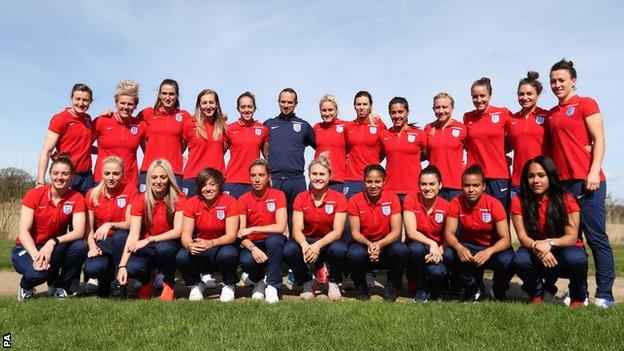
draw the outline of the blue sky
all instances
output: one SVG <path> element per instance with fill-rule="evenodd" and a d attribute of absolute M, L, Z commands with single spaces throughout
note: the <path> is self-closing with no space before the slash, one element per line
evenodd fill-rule
<path fill-rule="evenodd" d="M 298 114 L 313 124 L 319 120 L 318 100 L 326 92 L 338 95 L 341 119 L 353 119 L 352 96 L 359 90 L 369 90 L 373 95 L 375 109 L 389 125 L 386 103 L 394 96 L 404 96 L 410 101 L 410 119 L 422 125 L 432 120 L 432 96 L 441 91 L 451 93 L 456 99 L 455 118 L 472 109 L 469 93 L 471 83 L 482 76 L 491 77 L 493 84 L 492 105 L 506 106 L 515 112 L 519 109 L 515 94 L 517 83 L 529 69 L 539 71 L 546 86 L 549 67 L 564 56 L 572 59 L 579 73 L 577 88 L 580 95 L 595 97 L 601 107 L 606 126 L 607 150 L 604 168 L 609 177 L 608 188 L 615 196 L 624 197 L 624 147 L 624 124 L 617 122 L 624 107 L 621 96 L 624 79 L 624 48 L 622 44 L 624 4 L 620 1 L 573 2 L 569 1 L 510 2 L 502 1 L 465 2 L 461 1 L 273 1 L 269 2 L 139 1 L 17 1 L 4 3 L 0 18 L 0 70 L 3 83 L 0 90 L 5 106 L 0 113 L 0 167 L 19 167 L 33 173 L 50 117 L 69 103 L 69 92 L 74 82 L 85 82 L 93 88 L 95 100 L 89 110 L 93 117 L 113 105 L 114 87 L 120 79 L 133 79 L 141 83 L 141 108 L 153 104 L 159 82 L 168 76 L 180 82 L 182 107 L 192 111 L 197 93 L 206 87 L 219 91 L 223 110 L 233 119 L 237 117 L 235 103 L 237 96 L 248 89 L 256 94 L 258 107 L 256 118 L 263 121 L 277 113 L 277 92 L 288 85 L 299 92 Z M 556 102 L 547 86 L 540 100 L 540 106 L 550 108 Z"/>

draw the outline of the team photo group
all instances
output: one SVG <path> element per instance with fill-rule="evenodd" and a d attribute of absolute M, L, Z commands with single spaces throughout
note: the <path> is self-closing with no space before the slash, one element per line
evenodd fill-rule
<path fill-rule="evenodd" d="M 373 111 L 373 97 L 366 91 L 358 91 L 353 98 L 355 120 L 341 120 L 336 97 L 328 93 L 319 99 L 319 122 L 313 125 L 296 115 L 298 93 L 289 87 L 276 94 L 280 114 L 263 122 L 255 119 L 256 103 L 254 93 L 244 92 L 237 98 L 238 117 L 223 114 L 217 92 L 207 89 L 198 93 L 193 115 L 180 107 L 178 82 L 167 78 L 160 84 L 155 104 L 136 113 L 139 102 L 139 84 L 128 79 L 118 83 L 113 108 L 92 119 L 88 112 L 94 94 L 86 84 L 74 84 L 70 106 L 51 117 L 38 163 L 36 186 L 22 197 L 16 244 L 12 251 L 12 263 L 21 277 L 18 300 L 34 298 L 37 286 L 48 283 L 48 295 L 59 299 L 92 293 L 100 297 L 151 299 L 157 286 L 161 300 L 202 300 L 207 287 L 215 287 L 214 274 L 223 282 L 218 299 L 226 303 L 242 296 L 274 303 L 280 301 L 284 277 L 301 289 L 301 299 L 313 299 L 321 289 L 331 301 L 340 300 L 351 281 L 357 300 L 371 299 L 371 275 L 385 270 L 383 300 L 395 301 L 400 294 L 417 302 L 442 301 L 452 292 L 462 301 L 475 302 L 485 296 L 484 269 L 493 270 L 490 297 L 503 302 L 515 274 L 531 303 L 543 303 L 557 293 L 556 279 L 569 279 L 567 305 L 580 308 L 590 303 L 606 308 L 613 306 L 614 258 L 606 231 L 606 184 L 602 166 L 605 150 L 604 126 L 599 106 L 592 98 L 577 95 L 577 73 L 572 62 L 565 59 L 554 63 L 546 79 L 559 104 L 551 108 L 538 107 L 543 88 L 538 72 L 530 72 L 517 83 L 517 113 L 491 104 L 493 90 L 489 78 L 479 78 L 468 88 L 475 108 L 457 119 L 452 95 L 442 92 L 433 97 L 431 122 L 421 127 L 410 122 L 408 99 L 396 96 L 387 103 L 390 128 Z M 588 289 L 588 251 L 595 264 L 596 292 L 591 298 Z M 191 290 L 182 296 L 175 291 L 177 273 Z M 314 159 L 306 165 L 304 155 L 307 146 L 315 150 Z M 512 248 L 511 226 L 517 235 L 519 248 Z M 136 159 L 139 147 L 143 154 L 141 165 Z M 239 289 L 241 278 L 250 289 Z"/>

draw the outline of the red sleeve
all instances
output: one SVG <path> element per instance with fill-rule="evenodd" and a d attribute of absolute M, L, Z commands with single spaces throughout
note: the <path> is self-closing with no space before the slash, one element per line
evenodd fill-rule
<path fill-rule="evenodd" d="M 581 100 L 580 107 L 581 112 L 583 117 L 585 118 L 597 113 L 601 113 L 598 105 L 596 101 L 591 98 L 587 97 Z"/>
<path fill-rule="evenodd" d="M 400 201 L 397 195 L 393 194 L 391 196 L 391 214 L 393 215 L 399 213 L 401 213 L 401 206 Z"/>
<path fill-rule="evenodd" d="M 97 138 L 99 134 L 99 128 L 100 122 L 102 117 L 98 116 L 93 120 L 92 125 L 93 136 L 94 140 L 97 139 Z"/>
<path fill-rule="evenodd" d="M 140 195 L 142 196 L 138 196 L 133 200 L 131 209 L 130 214 L 132 216 L 143 216 L 145 206 L 144 195 Z"/>
<path fill-rule="evenodd" d="M 75 202 L 74 201 L 74 206 L 73 208 L 75 213 L 85 212 L 85 200 L 81 193 L 76 193 L 72 198 Z"/>
<path fill-rule="evenodd" d="M 197 197 L 193 197 L 188 200 L 184 206 L 183 215 L 186 217 L 191 218 L 195 218 L 195 211 L 197 203 Z"/>
<path fill-rule="evenodd" d="M 238 204 L 235 198 L 233 197 L 228 197 L 228 202 L 226 210 L 226 217 L 238 216 L 241 212 L 240 212 Z"/>
<path fill-rule="evenodd" d="M 58 114 L 53 116 L 50 122 L 48 129 L 53 132 L 59 134 L 63 134 L 65 131 L 67 127 L 67 123 L 65 119 L 66 118 L 63 118 L 62 114 Z"/>
<path fill-rule="evenodd" d="M 181 193 L 180 192 L 179 197 L 175 205 L 175 212 L 182 211 L 184 210 L 185 205 L 187 201 L 187 198 Z"/>
<path fill-rule="evenodd" d="M 276 197 L 276 209 L 285 208 L 286 208 L 286 198 L 284 192 L 277 190 L 278 193 Z"/>
<path fill-rule="evenodd" d="M 349 215 L 359 217 L 359 211 L 357 203 L 355 200 L 355 197 L 351 197 L 348 201 L 347 208 L 347 212 Z"/>
<path fill-rule="evenodd" d="M 38 188 L 33 188 L 35 189 L 31 189 L 27 192 L 22 200 L 22 205 L 23 205 L 34 210 L 38 207 L 39 193 Z"/>
<path fill-rule="evenodd" d="M 518 215 L 522 216 L 523 215 L 522 211 L 521 200 L 519 195 L 515 196 L 514 196 L 511 201 L 511 214 L 514 215 Z"/>
<path fill-rule="evenodd" d="M 262 143 L 269 141 L 269 135 L 268 128 L 266 126 L 262 125 L 262 139 L 261 137 Z"/>
<path fill-rule="evenodd" d="M 411 194 L 409 194 L 405 197 L 404 201 L 403 206 L 404 211 L 409 211 L 413 212 L 416 211 L 416 202 L 414 198 L 413 198 Z"/>
<path fill-rule="evenodd" d="M 381 118 L 377 118 L 376 121 L 376 123 L 379 123 L 384 130 L 387 130 L 387 127 Z"/>
<path fill-rule="evenodd" d="M 493 217 L 495 222 L 508 219 L 504 208 L 502 204 L 499 200 L 495 198 L 491 198 L 491 205 L 492 217 Z"/>
<path fill-rule="evenodd" d="M 347 208 L 347 202 L 346 198 L 343 194 L 339 194 L 338 198 L 337 196 L 335 212 L 346 212 Z"/>
<path fill-rule="evenodd" d="M 567 213 L 568 214 L 574 213 L 576 212 L 580 212 L 580 208 L 576 199 L 573 195 L 566 193 L 564 196 L 564 203 L 566 207 Z"/>
<path fill-rule="evenodd" d="M 419 130 L 419 132 L 421 135 L 421 149 L 427 147 L 428 143 L 428 137 L 424 130 Z"/>
<path fill-rule="evenodd" d="M 303 210 L 303 204 L 304 198 L 306 191 L 299 193 L 295 198 L 294 202 L 293 203 L 293 210 L 299 211 L 302 212 Z"/>
<path fill-rule="evenodd" d="M 455 196 L 451 201 L 448 208 L 447 217 L 458 218 L 459 218 L 460 209 L 459 196 Z"/>

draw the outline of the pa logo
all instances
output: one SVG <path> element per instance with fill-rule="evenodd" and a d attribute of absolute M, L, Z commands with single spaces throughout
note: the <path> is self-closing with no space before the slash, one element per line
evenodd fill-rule
<path fill-rule="evenodd" d="M 3 335 L 3 348 L 10 348 L 12 347 L 11 334 L 12 333 L 6 333 L 4 334 Z"/>

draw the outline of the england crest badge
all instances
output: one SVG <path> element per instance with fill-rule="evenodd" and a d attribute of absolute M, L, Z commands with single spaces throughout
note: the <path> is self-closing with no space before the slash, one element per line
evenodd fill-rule
<path fill-rule="evenodd" d="M 434 220 L 438 223 L 442 223 L 444 221 L 444 217 L 443 213 L 435 213 Z"/>
<path fill-rule="evenodd" d="M 64 203 L 62 210 L 64 214 L 68 215 L 72 213 L 73 207 L 73 203 L 66 203 L 65 205 Z"/>
<path fill-rule="evenodd" d="M 391 206 L 389 205 L 382 205 L 381 207 L 383 216 L 387 216 L 390 215 L 391 211 Z"/>
<path fill-rule="evenodd" d="M 225 211 L 223 210 L 217 210 L 216 213 L 217 218 L 220 220 L 226 219 L 225 218 Z"/>
<path fill-rule="evenodd" d="M 270 212 L 274 212 L 276 208 L 275 202 L 273 201 L 267 201 L 266 206 L 267 210 Z"/>
<path fill-rule="evenodd" d="M 569 106 L 566 110 L 566 116 L 570 117 L 571 116 L 574 114 L 575 110 L 575 106 Z"/>
<path fill-rule="evenodd" d="M 120 197 L 119 199 L 118 197 L 116 203 L 119 208 L 124 208 L 126 205 L 126 197 Z"/>
<path fill-rule="evenodd" d="M 460 129 L 452 129 L 451 134 L 454 137 L 459 137 L 460 133 Z"/>
<path fill-rule="evenodd" d="M 336 125 L 336 132 L 338 133 L 342 133 L 344 130 L 344 126 L 342 125 Z"/>
<path fill-rule="evenodd" d="M 537 124 L 538 124 L 542 125 L 545 121 L 545 116 L 543 115 L 538 115 L 535 120 Z"/>
<path fill-rule="evenodd" d="M 301 125 L 301 123 L 293 123 L 292 126 L 293 126 L 293 130 L 296 132 L 300 132 L 302 128 Z"/>
<path fill-rule="evenodd" d="M 325 212 L 330 215 L 334 212 L 334 203 L 326 203 L 324 209 L 325 207 Z"/>
<path fill-rule="evenodd" d="M 374 135 L 375 134 L 377 133 L 377 127 L 375 126 L 370 126 L 369 128 L 369 132 Z"/>
<path fill-rule="evenodd" d="M 255 135 L 260 136 L 261 136 L 262 130 L 261 128 L 254 128 Z"/>
<path fill-rule="evenodd" d="M 138 128 L 139 130 L 138 126 L 134 125 L 130 127 L 130 133 L 133 135 L 137 135 L 138 133 Z"/>
<path fill-rule="evenodd" d="M 481 216 L 483 221 L 486 223 L 490 223 L 492 219 L 491 213 L 489 212 L 482 212 Z"/>
<path fill-rule="evenodd" d="M 177 113 L 175 117 L 176 121 L 178 122 L 182 122 L 183 117 L 182 113 Z"/>
<path fill-rule="evenodd" d="M 413 143 L 416 139 L 416 135 L 412 134 L 408 134 L 407 138 L 408 142 Z"/>
<path fill-rule="evenodd" d="M 498 114 L 493 114 L 492 113 L 491 118 L 492 123 L 498 123 L 500 120 L 500 115 Z"/>

